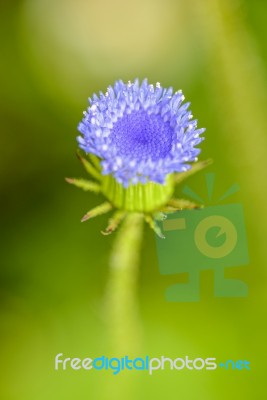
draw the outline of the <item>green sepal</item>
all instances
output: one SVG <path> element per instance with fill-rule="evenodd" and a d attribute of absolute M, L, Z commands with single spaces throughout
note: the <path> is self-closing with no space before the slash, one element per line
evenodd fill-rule
<path fill-rule="evenodd" d="M 144 184 L 139 183 L 135 185 L 131 185 L 126 188 L 119 184 L 112 175 L 107 175 L 102 177 L 102 192 L 113 205 L 115 207 L 126 211 L 141 212 L 151 212 L 157 210 L 162 206 L 168 202 L 172 195 L 174 190 L 173 176 L 171 174 L 166 177 L 166 184 L 160 184 L 152 182 L 148 182 Z"/>

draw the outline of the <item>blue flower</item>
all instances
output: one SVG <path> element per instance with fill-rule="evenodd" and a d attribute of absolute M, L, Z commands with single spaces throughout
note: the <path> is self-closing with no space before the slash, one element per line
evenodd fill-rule
<path fill-rule="evenodd" d="M 171 173 L 185 171 L 191 168 L 190 162 L 195 162 L 200 151 L 196 146 L 204 139 L 200 136 L 206 129 L 197 129 L 197 120 L 192 120 L 193 116 L 188 109 L 191 103 L 183 103 L 184 97 L 181 90 L 173 94 L 173 88 L 164 89 L 158 82 L 154 87 L 145 79 L 141 84 L 136 80 L 127 84 L 120 80 L 115 83 L 114 87 L 109 86 L 106 95 L 100 92 L 99 96 L 94 94 L 89 100 L 90 105 L 83 119 L 78 128 L 81 134 L 77 139 L 80 147 L 87 153 L 93 153 L 101 159 L 102 175 L 111 174 L 121 184 L 126 188 L 131 184 L 153 182 L 164 184 L 166 176 Z"/>

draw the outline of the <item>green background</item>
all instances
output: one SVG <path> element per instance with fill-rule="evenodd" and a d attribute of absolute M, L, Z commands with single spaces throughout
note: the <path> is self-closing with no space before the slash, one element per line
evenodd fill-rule
<path fill-rule="evenodd" d="M 267 32 L 266 23 L 267 3 L 263 1 L 237 0 L 112 0 L 14 0 L 0 2 L 1 61 L 0 68 L 1 107 L 0 170 L 1 194 L 1 340 L 0 391 L 2 400 L 93 399 L 155 399 L 168 398 L 194 400 L 259 399 L 266 397 L 266 275 L 266 175 L 267 157 L 266 100 Z M 170 284 L 185 281 L 187 276 L 163 276 L 159 274 L 153 233 L 146 228 L 144 237 L 137 298 L 143 329 L 143 343 L 139 355 L 178 357 L 215 357 L 219 360 L 246 359 L 251 362 L 251 371 L 156 371 L 152 377 L 142 371 L 112 376 L 109 372 L 85 371 L 54 372 L 54 357 L 58 353 L 73 357 L 94 357 L 107 354 L 109 341 L 102 310 L 108 276 L 108 257 L 114 237 L 103 237 L 100 232 L 106 225 L 107 216 L 81 224 L 80 216 L 102 200 L 66 185 L 64 176 L 86 176 L 75 156 L 77 125 L 87 104 L 87 98 L 95 91 L 103 90 L 119 78 L 128 79 L 143 78 L 182 90 L 191 103 L 193 113 L 207 129 L 201 159 L 213 157 L 214 163 L 208 170 L 216 173 L 215 199 L 221 196 L 236 181 L 241 187 L 240 192 L 231 197 L 231 202 L 243 202 L 249 246 L 250 265 L 233 269 L 231 274 L 249 283 L 249 297 L 244 299 L 214 299 L 212 270 L 201 274 L 201 301 L 197 303 L 166 303 L 163 292 Z M 201 196 L 206 197 L 204 175 L 199 174 L 187 182 Z"/>

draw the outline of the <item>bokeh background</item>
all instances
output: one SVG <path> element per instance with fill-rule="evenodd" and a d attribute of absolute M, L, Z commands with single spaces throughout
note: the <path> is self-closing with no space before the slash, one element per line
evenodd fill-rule
<path fill-rule="evenodd" d="M 0 84 L 1 92 L 1 155 L 0 159 L 1 203 L 1 340 L 0 391 L 2 400 L 93 399 L 156 399 L 169 398 L 193 400 L 256 399 L 265 398 L 266 360 L 266 234 L 267 210 L 266 206 L 267 128 L 266 124 L 267 54 L 267 3 L 263 1 L 239 0 L 20 0 L 5 1 L 0 2 L 1 62 Z M 219 299 L 213 297 L 213 274 L 208 271 L 201 274 L 201 301 L 197 303 L 166 303 L 163 292 L 171 284 L 185 280 L 186 276 L 161 276 L 158 269 L 154 235 L 146 228 L 143 244 L 138 291 L 138 305 L 143 328 L 143 344 L 141 355 L 178 357 L 183 356 L 224 359 L 248 359 L 251 363 L 251 371 L 158 371 L 152 376 L 142 372 L 113 376 L 109 373 L 86 371 L 55 372 L 54 356 L 61 352 L 70 357 L 96 357 L 108 353 L 108 335 L 102 312 L 108 274 L 108 257 L 114 237 L 102 237 L 99 231 L 105 227 L 106 216 L 81 224 L 80 217 L 100 200 L 93 195 L 85 193 L 67 185 L 64 176 L 85 176 L 81 166 L 75 156 L 77 125 L 87 104 L 87 99 L 93 92 L 103 90 L 117 78 L 128 79 L 144 78 L 183 90 L 202 126 L 207 127 L 206 140 L 202 147 L 202 159 L 213 157 L 214 163 L 208 170 L 216 173 L 215 199 L 234 183 L 238 183 L 242 189 L 227 202 L 240 202 L 244 205 L 250 256 L 250 266 L 229 269 L 228 276 L 242 278 L 249 286 L 249 297 L 244 299 Z M 204 173 L 187 182 L 197 193 L 205 197 Z"/>

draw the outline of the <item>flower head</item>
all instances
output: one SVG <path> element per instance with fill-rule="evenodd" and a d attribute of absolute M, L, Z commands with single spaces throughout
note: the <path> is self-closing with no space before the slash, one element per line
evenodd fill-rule
<path fill-rule="evenodd" d="M 190 103 L 183 103 L 184 97 L 181 91 L 174 93 L 172 88 L 163 89 L 158 82 L 154 87 L 145 79 L 140 86 L 138 79 L 127 84 L 120 80 L 115 83 L 114 87 L 109 86 L 106 95 L 100 92 L 99 96 L 95 95 L 89 99 L 90 105 L 83 119 L 78 128 L 82 135 L 78 137 L 79 147 L 87 153 L 93 154 L 101 158 L 102 175 L 112 175 L 118 183 L 126 187 L 137 184 L 139 182 L 144 184 L 150 181 L 162 184 L 166 182 L 167 175 L 174 172 L 181 172 L 192 168 L 188 163 L 196 161 L 200 150 L 196 146 L 204 139 L 200 136 L 206 129 L 197 129 L 197 120 L 192 120 L 192 113 L 188 110 Z"/>

